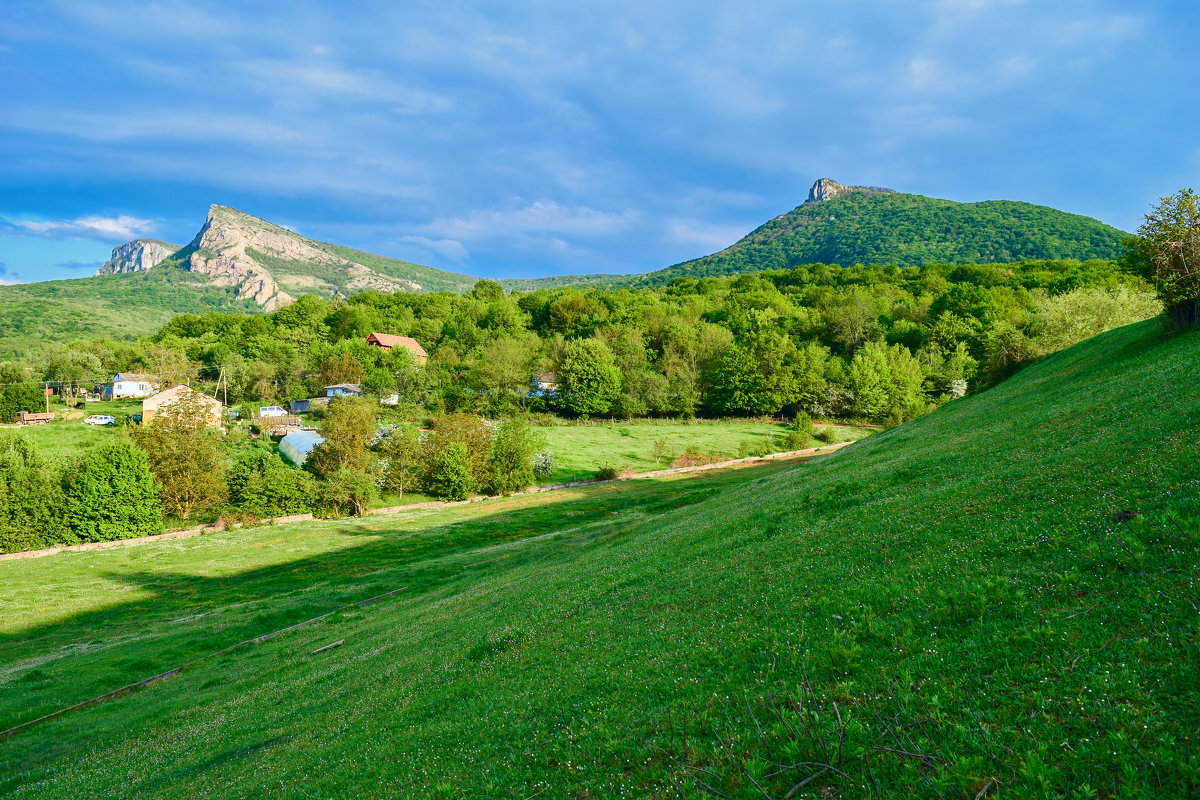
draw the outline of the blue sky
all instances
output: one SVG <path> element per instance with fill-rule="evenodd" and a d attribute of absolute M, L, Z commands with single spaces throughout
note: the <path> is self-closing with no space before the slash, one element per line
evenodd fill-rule
<path fill-rule="evenodd" d="M 817 176 L 959 200 L 1013 199 L 1051 205 L 1132 231 L 1156 197 L 1200 183 L 1200 3 L 1084 0 L 980 0 L 789 2 L 532 2 L 152 3 L 6 0 L 0 15 L 0 283 L 90 275 L 116 244 L 144 235 L 184 245 L 197 232 L 210 203 L 228 204 L 316 238 L 484 277 L 517 277 L 586 272 L 642 272 L 712 252 L 802 201 Z"/>

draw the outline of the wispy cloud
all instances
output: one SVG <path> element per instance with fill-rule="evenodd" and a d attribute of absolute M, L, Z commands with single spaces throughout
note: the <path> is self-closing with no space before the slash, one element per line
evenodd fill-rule
<path fill-rule="evenodd" d="M 22 282 L 19 276 L 9 271 L 5 262 L 0 261 L 0 285 L 14 285 Z"/>
<path fill-rule="evenodd" d="M 114 217 L 94 216 L 85 216 L 68 220 L 41 221 L 33 220 L 0 220 L 0 229 L 13 233 L 50 238 L 97 239 L 105 241 L 134 239 L 148 234 L 155 230 L 155 223 L 151 220 L 124 215 Z"/>
<path fill-rule="evenodd" d="M 396 240 L 403 243 L 418 245 L 417 246 L 446 258 L 459 262 L 467 260 L 470 254 L 466 247 L 459 241 L 452 239 L 434 239 L 427 237 L 415 235 L 403 235 Z"/>

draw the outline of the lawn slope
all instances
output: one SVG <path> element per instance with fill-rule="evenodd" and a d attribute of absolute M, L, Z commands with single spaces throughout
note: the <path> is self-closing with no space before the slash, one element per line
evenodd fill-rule
<path fill-rule="evenodd" d="M 1198 440 L 1200 333 L 1165 337 L 1152 321 L 1111 331 L 1030 367 L 995 388 L 791 470 L 666 501 L 603 509 L 564 501 L 534 520 L 496 513 L 493 544 L 442 563 L 435 580 L 413 580 L 414 591 L 221 658 L 135 695 L 48 723 L 0 743 L 0 789 L 19 797 L 619 797 L 867 797 L 1181 797 L 1200 789 L 1195 743 L 1200 723 Z M 14 641 L 45 642 L 50 627 L 86 623 L 96 641 L 136 603 L 145 605 L 146 635 L 170 636 L 171 621 L 153 610 L 175 583 L 192 593 L 197 614 L 211 597 L 193 565 L 173 571 L 171 549 L 146 550 L 144 572 L 164 582 L 90 616 L 30 611 L 6 627 L 4 693 L 45 691 L 27 663 L 48 653 L 21 652 Z M 327 576 L 343 571 L 344 597 L 369 596 L 400 581 L 398 544 L 455 535 L 454 524 L 396 525 L 394 532 L 338 530 L 340 549 L 316 559 Z M 275 552 L 274 592 L 283 600 L 311 587 L 313 560 L 297 552 L 293 585 L 285 553 Z M 95 580 L 135 583 L 97 553 Z M 213 604 L 240 585 L 238 574 L 211 580 Z M 213 628 L 212 645 L 245 632 Z M 522 540 L 535 531 L 566 535 Z"/>

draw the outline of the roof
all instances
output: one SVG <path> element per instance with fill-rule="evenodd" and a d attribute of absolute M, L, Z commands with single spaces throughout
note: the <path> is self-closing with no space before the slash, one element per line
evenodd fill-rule
<path fill-rule="evenodd" d="M 177 385 L 161 391 L 143 399 L 143 408 L 160 406 L 165 403 L 172 402 L 187 396 L 191 399 L 199 401 L 209 405 L 222 406 L 221 400 L 207 396 L 203 393 L 184 384 Z"/>
<path fill-rule="evenodd" d="M 285 443 L 300 453 L 306 455 L 310 453 L 315 446 L 325 441 L 325 438 L 315 431 L 300 430 L 289 433 L 280 440 L 281 446 Z"/>
<path fill-rule="evenodd" d="M 533 372 L 533 378 L 537 381 L 542 382 L 553 383 L 557 382 L 557 377 L 555 373 L 551 372 Z"/>
<path fill-rule="evenodd" d="M 340 388 L 349 391 L 357 392 L 361 393 L 362 390 L 360 384 L 348 383 L 341 383 L 323 387 L 327 390 Z"/>
<path fill-rule="evenodd" d="M 154 382 L 158 380 L 158 376 L 152 374 L 134 373 L 117 373 L 113 378 L 113 382 L 122 381 L 141 381 Z"/>
<path fill-rule="evenodd" d="M 368 344 L 374 343 L 386 348 L 390 348 L 398 346 L 402 346 L 415 353 L 422 356 L 428 356 L 423 347 L 414 339 L 410 337 L 374 332 L 368 336 L 366 340 Z"/>

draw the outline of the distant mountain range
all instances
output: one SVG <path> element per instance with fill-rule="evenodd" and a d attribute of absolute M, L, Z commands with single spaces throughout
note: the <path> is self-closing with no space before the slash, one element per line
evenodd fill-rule
<path fill-rule="evenodd" d="M 347 296 L 365 290 L 424 292 L 469 292 L 478 278 L 310 239 L 233 208 L 213 204 L 198 234 L 185 247 L 146 238 L 119 245 L 93 278 L 0 287 L 0 353 L 27 341 L 90 335 L 124 336 L 152 332 L 173 314 L 214 309 L 274 310 L 304 293 Z M 674 278 L 730 275 L 813 263 L 856 264 L 988 263 L 1037 259 L 1116 259 L 1126 233 L 1093 219 L 1027 203 L 1008 201 L 961 203 L 875 187 L 845 186 L 825 177 L 814 184 L 804 204 L 771 220 L 721 252 L 642 275 L 586 275 L 498 281 L 507 289 L 523 291 L 565 285 L 612 287 L 664 284 Z"/>

